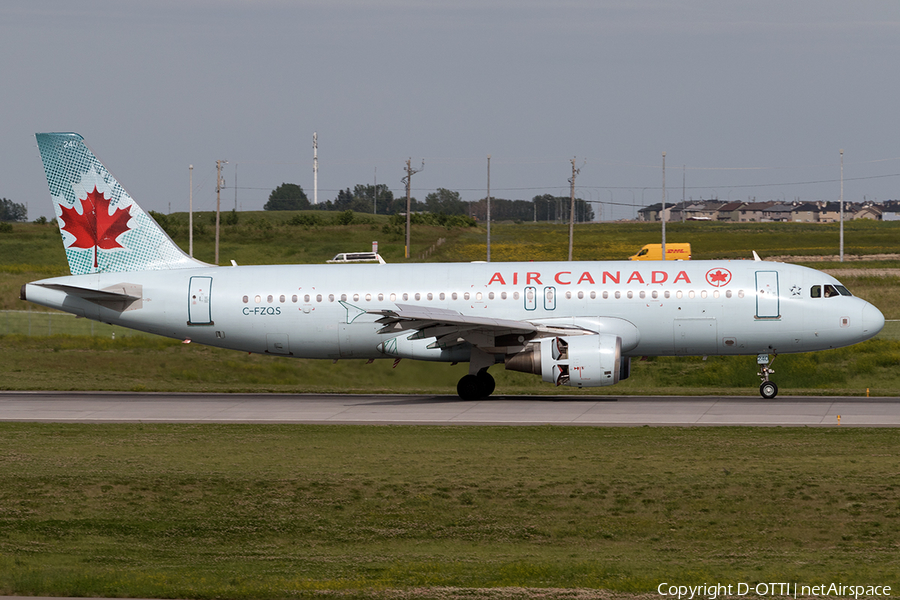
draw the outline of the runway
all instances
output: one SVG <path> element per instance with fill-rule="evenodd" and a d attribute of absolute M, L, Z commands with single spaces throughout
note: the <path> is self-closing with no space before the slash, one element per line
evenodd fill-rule
<path fill-rule="evenodd" d="M 97 392 L 0 392 L 0 421 L 101 423 L 105 422 L 388 424 L 467 425 L 685 426 L 833 426 L 900 427 L 900 397 L 865 398 L 853 397 L 785 397 L 774 400 L 731 396 L 493 396 L 488 400 L 464 401 L 455 396 L 414 395 L 262 394 L 196 394 Z"/>

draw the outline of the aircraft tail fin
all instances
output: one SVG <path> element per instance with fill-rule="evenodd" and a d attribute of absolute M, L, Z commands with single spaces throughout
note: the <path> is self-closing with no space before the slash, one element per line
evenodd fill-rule
<path fill-rule="evenodd" d="M 62 236 L 71 273 L 75 275 L 103 272 L 120 272 L 175 269 L 205 266 L 182 251 L 152 218 L 143 211 L 87 146 L 81 135 L 74 133 L 37 133 L 36 137 L 47 179 L 56 217 Z"/>

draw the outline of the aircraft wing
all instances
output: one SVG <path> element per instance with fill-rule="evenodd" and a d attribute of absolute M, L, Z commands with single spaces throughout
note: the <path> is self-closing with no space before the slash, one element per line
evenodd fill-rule
<path fill-rule="evenodd" d="M 377 322 L 385 326 L 378 331 L 383 334 L 401 334 L 407 331 L 415 332 L 408 339 L 424 339 L 433 337 L 437 340 L 428 347 L 448 347 L 467 342 L 478 347 L 489 348 L 501 345 L 496 342 L 496 338 L 503 336 L 523 336 L 527 339 L 565 333 L 576 335 L 580 333 L 591 333 L 583 328 L 572 325 L 545 325 L 523 321 L 466 315 L 457 311 L 446 309 L 423 306 L 398 304 L 395 309 L 371 310 L 366 313 L 380 316 Z"/>

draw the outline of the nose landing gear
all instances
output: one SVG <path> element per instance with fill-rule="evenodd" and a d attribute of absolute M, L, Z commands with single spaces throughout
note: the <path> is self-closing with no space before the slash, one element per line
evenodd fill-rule
<path fill-rule="evenodd" d="M 762 381 L 759 388 L 761 396 L 765 399 L 774 399 L 778 392 L 778 388 L 776 384 L 769 380 L 769 375 L 775 372 L 770 368 L 770 364 L 774 362 L 775 357 L 774 354 L 770 362 L 769 354 L 759 354 L 757 358 L 757 362 L 759 366 L 759 375 Z"/>

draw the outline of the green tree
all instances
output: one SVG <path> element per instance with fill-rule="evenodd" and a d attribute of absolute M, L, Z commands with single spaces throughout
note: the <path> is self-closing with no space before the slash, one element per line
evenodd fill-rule
<path fill-rule="evenodd" d="M 0 201 L 0 221 L 19 221 L 23 222 L 27 220 L 27 209 L 24 204 L 19 204 L 5 198 L 1 198 Z"/>
<path fill-rule="evenodd" d="M 532 210 L 536 211 L 536 221 L 553 221 L 568 222 L 571 202 L 570 197 L 558 196 L 553 196 L 548 193 L 543 195 L 535 196 L 532 201 L 534 204 Z M 575 202 L 576 216 L 576 222 L 591 222 L 594 218 L 594 211 L 590 204 L 580 199 L 576 198 Z"/>
<path fill-rule="evenodd" d="M 353 190 L 353 195 L 356 200 L 358 208 L 353 208 L 359 212 L 376 212 L 380 214 L 388 214 L 390 206 L 392 205 L 394 199 L 392 191 L 388 189 L 386 185 L 382 184 L 374 185 L 367 185 L 357 184 Z"/>
<path fill-rule="evenodd" d="M 468 213 L 468 208 L 467 203 L 461 200 L 459 192 L 453 191 L 443 188 L 439 188 L 434 192 L 428 194 L 425 199 L 426 210 L 434 214 L 459 215 L 463 215 Z"/>
<path fill-rule="evenodd" d="M 308 199 L 301 186 L 295 184 L 283 183 L 270 193 L 269 200 L 264 206 L 264 210 L 304 210 L 310 208 L 310 204 Z"/>

